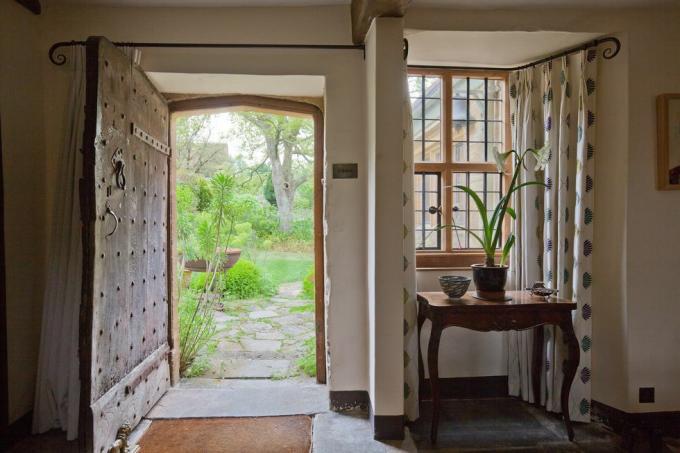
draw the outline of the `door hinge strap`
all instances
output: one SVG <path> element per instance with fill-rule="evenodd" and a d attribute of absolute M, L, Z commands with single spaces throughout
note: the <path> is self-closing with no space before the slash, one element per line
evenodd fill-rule
<path fill-rule="evenodd" d="M 170 156 L 170 147 L 157 138 L 148 133 L 133 123 L 131 123 L 131 133 L 142 141 L 146 143 L 152 147 L 156 150 L 166 155 Z"/>

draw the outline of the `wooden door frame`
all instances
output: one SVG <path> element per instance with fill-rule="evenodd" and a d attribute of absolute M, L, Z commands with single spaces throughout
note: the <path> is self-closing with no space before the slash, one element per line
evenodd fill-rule
<path fill-rule="evenodd" d="M 8 340 L 7 335 L 7 312 L 5 278 L 5 251 L 4 228 L 4 193 L 3 156 L 3 150 L 1 128 L 1 119 L 0 122 L 0 442 L 5 442 L 9 426 L 9 387 L 7 344 Z"/>
<path fill-rule="evenodd" d="M 314 252 L 315 298 L 316 357 L 317 383 L 326 384 L 325 310 L 324 291 L 323 189 L 324 149 L 324 117 L 320 108 L 314 104 L 285 99 L 251 95 L 226 95 L 193 98 L 173 101 L 169 101 L 170 119 L 170 133 L 169 142 L 173 151 L 175 147 L 175 121 L 177 114 L 191 112 L 200 113 L 236 107 L 247 107 L 259 110 L 281 113 L 297 113 L 311 116 L 314 123 Z M 174 340 L 179 336 L 179 325 L 177 313 L 178 302 L 175 288 L 178 280 L 176 267 L 171 261 L 168 266 L 171 267 L 169 283 L 171 305 L 170 310 L 170 320 L 172 357 L 171 374 L 174 383 L 179 381 L 179 342 Z M 171 245 L 169 249 L 169 261 L 177 254 L 174 242 L 176 237 L 175 188 L 176 177 L 175 168 L 175 160 L 173 156 L 171 167 L 169 183 L 170 204 L 169 209 L 169 236 Z"/>

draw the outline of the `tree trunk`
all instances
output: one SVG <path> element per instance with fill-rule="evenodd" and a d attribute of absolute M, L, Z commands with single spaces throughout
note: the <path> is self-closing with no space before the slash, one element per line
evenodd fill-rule
<path fill-rule="evenodd" d="M 278 217 L 281 231 L 288 234 L 292 229 L 293 215 L 293 206 L 295 189 L 292 183 L 286 180 L 286 177 L 277 158 L 272 161 L 272 180 L 277 206 Z"/>

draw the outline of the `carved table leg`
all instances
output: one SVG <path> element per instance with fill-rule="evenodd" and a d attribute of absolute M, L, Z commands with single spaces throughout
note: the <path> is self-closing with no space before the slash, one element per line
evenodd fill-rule
<path fill-rule="evenodd" d="M 532 358 L 532 380 L 534 403 L 537 407 L 541 405 L 541 374 L 543 367 L 544 360 L 543 356 L 544 346 L 544 326 L 539 326 L 534 329 L 534 338 Z"/>
<path fill-rule="evenodd" d="M 568 348 L 568 354 L 567 358 L 564 362 L 563 369 L 564 374 L 561 391 L 561 408 L 569 440 L 573 441 L 574 437 L 574 433 L 569 414 L 569 397 L 570 391 L 580 360 L 580 350 L 577 338 L 576 338 L 570 314 L 567 319 L 559 324 L 563 334 L 563 339 Z"/>
<path fill-rule="evenodd" d="M 431 386 L 432 402 L 432 417 L 431 438 L 432 444 L 436 443 L 440 409 L 440 399 L 438 369 L 438 354 L 441 335 L 443 329 L 441 324 L 433 320 L 431 333 L 428 345 L 428 368 Z"/>

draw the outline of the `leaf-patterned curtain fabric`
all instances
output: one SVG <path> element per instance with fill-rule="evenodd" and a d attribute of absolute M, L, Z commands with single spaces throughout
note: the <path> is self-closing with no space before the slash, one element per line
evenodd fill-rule
<path fill-rule="evenodd" d="M 512 73 L 510 77 L 511 124 L 514 149 L 518 150 L 550 144 L 551 155 L 544 170 L 536 173 L 530 165 L 522 176 L 525 181 L 535 179 L 545 181 L 546 188 L 530 188 L 514 198 L 519 217 L 513 226 L 518 239 L 512 259 L 512 281 L 517 289 L 522 289 L 541 279 L 549 287 L 559 289 L 559 296 L 578 303 L 574 314 L 574 328 L 581 347 L 580 363 L 571 390 L 569 403 L 571 420 L 586 422 L 590 420 L 592 282 L 594 171 L 598 50 L 593 48 L 535 67 Z M 545 365 L 541 378 L 540 403 L 552 412 L 560 412 L 560 392 L 563 373 L 562 364 L 567 354 L 558 328 L 545 327 L 544 343 Z M 531 353 L 533 349 L 533 331 L 509 332 L 509 393 L 534 403 L 531 378 Z"/>
<path fill-rule="evenodd" d="M 413 201 L 414 186 L 412 120 L 411 107 L 406 66 L 405 64 L 404 69 L 403 130 L 403 178 L 402 182 L 403 198 L 403 260 L 404 272 L 403 285 L 404 325 L 404 408 L 406 417 L 411 421 L 415 421 L 419 417 L 418 396 L 418 347 L 416 291 L 415 244 L 414 227 L 415 219 Z"/>

